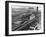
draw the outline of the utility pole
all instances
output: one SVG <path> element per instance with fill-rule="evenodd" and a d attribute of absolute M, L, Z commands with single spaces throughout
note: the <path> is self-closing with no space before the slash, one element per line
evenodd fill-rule
<path fill-rule="evenodd" d="M 38 11 L 38 5 L 37 7 L 37 13 Z"/>

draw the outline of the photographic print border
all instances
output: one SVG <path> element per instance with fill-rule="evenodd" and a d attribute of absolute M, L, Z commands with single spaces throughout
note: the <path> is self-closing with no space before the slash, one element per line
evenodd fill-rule
<path fill-rule="evenodd" d="M 16 1 L 5 1 L 5 36 L 13 36 L 24 35 L 29 35 L 40 34 L 45 34 L 45 3 L 41 3 L 33 2 L 28 2 Z M 42 4 L 44 7 L 44 16 L 43 14 L 44 18 L 44 20 L 43 18 L 44 22 L 44 32 L 42 33 L 33 33 L 21 34 L 15 34 L 9 35 L 9 3 L 22 3 L 33 4 Z"/>

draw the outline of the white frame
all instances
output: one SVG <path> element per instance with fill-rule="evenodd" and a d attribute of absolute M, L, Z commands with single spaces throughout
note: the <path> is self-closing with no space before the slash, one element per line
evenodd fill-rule
<path fill-rule="evenodd" d="M 9 3 L 9 35 L 14 34 L 22 34 L 33 33 L 42 33 L 44 29 L 44 25 L 43 23 L 44 21 L 43 22 L 44 16 L 43 18 L 44 12 L 43 8 L 44 10 L 44 6 L 41 4 L 30 4 L 18 3 Z M 30 31 L 32 30 L 26 31 L 12 31 L 12 27 L 11 20 L 12 22 L 11 15 L 12 11 L 11 13 L 11 7 L 12 5 L 16 5 L 25 6 L 34 6 L 38 7 L 36 6 L 40 7 L 41 13 L 41 29 L 40 30 L 36 30 Z"/>

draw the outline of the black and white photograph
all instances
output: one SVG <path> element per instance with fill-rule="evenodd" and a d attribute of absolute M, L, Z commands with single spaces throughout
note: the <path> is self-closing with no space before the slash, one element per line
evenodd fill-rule
<path fill-rule="evenodd" d="M 44 13 L 46 13 L 44 12 L 44 3 L 31 3 L 31 2 L 30 3 L 29 2 L 28 3 L 26 2 L 26 3 L 22 3 L 22 2 L 8 2 L 8 5 L 7 8 L 8 8 L 8 17 L 10 17 L 8 18 L 8 25 L 7 26 L 8 26 L 8 33 L 9 33 L 9 35 L 12 35 L 13 34 L 14 35 L 14 34 L 35 34 L 36 33 L 36 34 L 39 33 L 40 34 L 40 33 L 44 33 L 44 27 L 45 25 L 44 25 Z M 9 6 L 9 7 L 8 7 Z"/>
<path fill-rule="evenodd" d="M 12 13 L 11 15 L 12 15 L 12 31 L 24 31 L 24 30 L 27 31 L 27 30 L 40 30 L 41 29 L 41 11 L 40 11 L 38 6 L 37 7 L 32 7 L 32 6 L 16 6 L 16 5 L 14 5 L 11 7 L 12 9 L 11 10 L 13 10 L 11 11 Z M 13 9 L 12 7 L 14 7 Z"/>

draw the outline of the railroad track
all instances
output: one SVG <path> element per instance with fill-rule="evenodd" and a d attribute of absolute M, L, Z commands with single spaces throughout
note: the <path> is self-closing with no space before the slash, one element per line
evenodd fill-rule
<path fill-rule="evenodd" d="M 30 23 L 36 20 L 34 19 L 30 20 L 29 20 L 25 22 L 22 24 L 20 24 L 22 25 L 15 28 L 13 29 L 17 31 L 25 27 Z"/>

